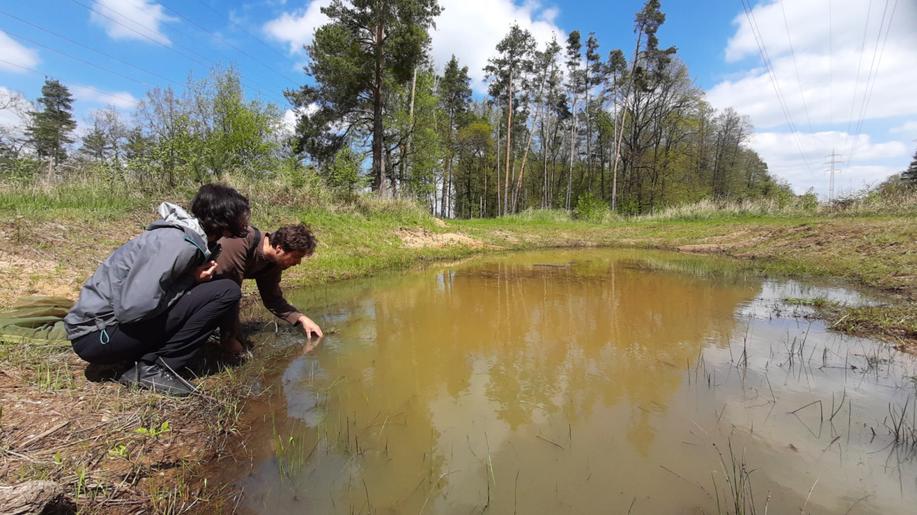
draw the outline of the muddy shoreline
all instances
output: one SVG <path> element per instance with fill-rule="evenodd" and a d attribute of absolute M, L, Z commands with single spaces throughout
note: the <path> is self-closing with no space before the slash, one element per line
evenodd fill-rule
<path fill-rule="evenodd" d="M 116 384 L 91 382 L 85 379 L 83 364 L 67 348 L 19 349 L 4 345 L 3 361 L 12 365 L 0 372 L 0 392 L 5 398 L 0 437 L 6 451 L 0 461 L 0 479 L 9 484 L 32 478 L 49 478 L 60 483 L 81 507 L 125 513 L 143 509 L 198 509 L 205 511 L 233 505 L 236 493 L 205 479 L 207 464 L 223 457 L 228 443 L 246 436 L 245 405 L 265 394 L 260 385 L 272 359 L 291 350 L 264 346 L 271 350 L 232 372 L 215 374 L 199 380 L 208 396 L 181 402 L 141 392 L 127 392 Z M 845 311 L 824 311 L 819 315 L 849 332 L 884 340 L 903 349 L 913 348 L 917 333 L 908 329 L 913 312 L 914 280 L 905 275 L 877 281 L 814 266 L 788 267 L 812 248 L 830 256 L 832 240 L 792 239 L 812 232 L 806 223 L 785 229 L 762 228 L 758 230 L 777 243 L 772 247 L 745 229 L 732 228 L 717 236 L 660 238 L 653 232 L 586 226 L 579 233 L 568 228 L 557 234 L 523 228 L 482 228 L 460 225 L 435 228 L 437 232 L 463 234 L 462 238 L 435 236 L 427 244 L 421 236 L 434 230 L 410 231 L 411 258 L 398 258 L 395 269 L 495 252 L 538 248 L 616 246 L 665 249 L 698 254 L 717 254 L 735 258 L 752 273 L 805 278 L 811 274 L 836 277 L 855 286 L 864 284 L 899 298 L 904 311 L 892 319 L 881 313 L 857 313 L 858 318 Z M 83 278 L 108 248 L 50 243 L 45 260 L 56 264 L 35 261 L 19 246 L 10 244 L 10 267 L 0 269 L 9 285 L 7 294 L 77 292 L 79 276 Z M 284 280 L 313 287 L 364 273 L 329 274 L 310 270 L 308 264 Z M 266 320 L 252 293 L 245 296 L 248 315 L 263 324 Z M 127 234 L 126 224 L 111 222 L 110 246 Z M 870 321 L 881 317 L 908 322 L 891 326 Z M 875 258 L 881 261 L 897 248 L 878 248 Z M 59 271 L 67 280 L 46 282 L 42 277 Z M 793 245 L 803 245 L 800 256 L 792 254 Z M 152 437 L 167 421 L 169 430 Z M 868 234 L 858 229 L 857 238 L 866 239 Z M 466 249 L 464 237 L 476 243 Z M 371 275 L 388 267 L 367 271 Z"/>
<path fill-rule="evenodd" d="M 287 361 L 280 361 L 283 370 L 274 370 L 273 374 L 264 380 L 264 384 L 277 386 L 267 397 L 262 397 L 253 403 L 249 403 L 245 410 L 246 414 L 243 418 L 244 425 L 250 428 L 246 433 L 252 437 L 244 439 L 252 444 L 249 445 L 237 446 L 229 450 L 227 457 L 213 466 L 224 473 L 220 477 L 230 480 L 241 481 L 236 485 L 242 485 L 238 488 L 249 488 L 253 485 L 257 486 L 260 482 L 263 494 L 263 485 L 264 479 L 254 480 L 254 483 L 250 483 L 251 479 L 244 479 L 253 473 L 255 477 L 267 475 L 273 477 L 267 471 L 279 468 L 281 477 L 282 483 L 290 482 L 287 488 L 283 488 L 279 482 L 276 488 L 285 492 L 291 496 L 293 492 L 297 492 L 296 487 L 304 488 L 302 484 L 296 482 L 296 471 L 301 467 L 305 467 L 306 473 L 309 477 L 317 477 L 323 475 L 306 465 L 295 459 L 301 451 L 303 455 L 312 455 L 315 450 L 310 436 L 304 436 L 297 432 L 298 430 L 286 425 L 281 419 L 285 420 L 287 416 L 298 418 L 294 413 L 298 413 L 301 409 L 300 401 L 288 399 L 287 397 L 291 393 L 287 391 L 288 383 L 291 379 L 286 377 L 290 370 L 286 370 L 286 366 L 290 364 L 291 370 L 296 364 L 289 360 L 292 358 L 297 362 L 301 360 L 295 353 L 291 356 L 287 357 Z M 796 302 L 786 302 L 789 300 L 797 298 L 791 295 L 798 295 L 794 293 L 784 293 L 777 297 L 771 296 L 770 300 L 773 304 L 762 304 L 757 301 L 756 306 L 757 314 L 765 325 L 767 319 L 772 310 L 780 310 L 779 314 L 773 315 L 779 319 L 799 320 L 798 328 L 801 334 L 808 333 L 806 327 L 810 325 L 810 321 L 817 316 L 816 310 L 808 309 L 812 306 Z M 727 271 L 721 270 L 714 270 L 714 277 L 720 277 L 720 274 L 734 274 L 740 276 L 745 275 L 748 277 L 752 277 L 751 281 L 763 281 L 763 284 L 783 284 L 788 282 L 798 284 L 798 289 L 801 293 L 810 290 L 824 291 L 809 299 L 821 299 L 824 294 L 824 298 L 842 302 L 847 294 L 843 292 L 848 292 L 855 297 L 859 296 L 862 290 L 850 288 L 849 284 L 839 284 L 838 281 L 815 281 L 814 283 L 806 282 L 797 283 L 796 281 L 788 281 L 784 279 L 760 279 L 753 274 L 747 274 L 743 267 L 738 266 L 733 270 Z M 326 444 L 333 446 L 338 445 L 337 452 L 342 453 L 346 456 L 352 456 L 353 460 L 370 459 L 368 458 L 363 458 L 365 452 L 371 457 L 374 453 L 387 455 L 388 451 L 388 445 L 387 440 L 384 446 L 384 451 L 382 442 L 376 442 L 375 449 L 370 438 L 373 432 L 371 430 L 369 435 L 360 433 L 358 443 L 354 440 L 355 436 L 347 439 L 351 443 L 344 445 L 339 438 L 342 438 L 333 427 L 341 421 L 335 422 L 336 416 L 331 416 L 331 420 L 327 423 L 332 425 L 332 429 L 324 429 L 328 434 L 322 432 L 324 440 L 331 440 L 331 442 Z M 716 387 L 722 388 L 723 381 L 728 381 L 726 374 L 709 376 L 714 372 L 708 371 L 701 374 L 697 371 L 701 369 L 706 370 L 710 362 L 710 356 L 707 357 L 707 363 L 702 365 L 703 360 L 695 364 L 691 364 L 685 365 L 686 360 L 696 355 L 692 352 L 687 352 L 689 354 L 674 358 L 668 357 L 664 358 L 660 362 L 665 366 L 660 366 L 657 372 L 670 375 L 679 368 L 683 369 L 686 365 L 689 370 L 693 371 L 694 376 L 688 379 L 689 384 L 693 381 L 702 383 L 706 380 L 706 388 L 709 389 L 711 381 L 716 389 Z M 777 390 L 777 396 L 774 400 L 775 406 L 779 397 L 781 404 L 789 406 L 795 409 L 808 403 L 809 399 L 798 398 L 785 392 L 781 394 L 780 384 L 775 383 L 774 390 Z M 851 373 L 862 374 L 862 372 L 871 358 L 874 362 L 880 362 L 884 359 L 880 357 L 874 359 L 867 356 L 862 356 L 856 353 L 863 351 L 858 348 L 851 351 L 850 363 L 854 364 L 851 369 Z M 805 359 L 812 360 L 812 353 L 817 354 L 815 361 L 820 362 L 815 366 L 826 366 L 825 370 L 832 370 L 845 367 L 836 367 L 837 363 L 832 363 L 829 358 L 823 357 L 820 348 L 817 352 L 806 347 L 805 356 L 795 358 L 801 360 Z M 673 272 L 679 272 L 675 275 L 683 274 L 676 269 L 663 267 L 657 269 L 651 262 L 648 266 L 635 263 L 632 266 L 628 264 L 625 268 L 644 274 L 656 271 L 666 273 Z M 375 418 L 388 420 L 390 418 L 385 415 L 385 407 L 380 407 L 383 411 L 383 415 L 375 415 L 377 403 L 373 402 L 369 404 L 374 407 L 369 412 L 362 415 L 363 423 L 358 427 L 372 427 L 375 422 L 379 422 Z M 376 477 L 374 481 L 369 480 L 369 488 L 372 493 L 373 503 L 382 503 L 378 506 L 385 506 L 384 502 L 379 499 L 385 496 L 378 492 L 380 478 Z M 834 348 L 826 352 L 825 356 L 831 356 L 841 360 L 841 365 L 844 365 L 848 359 L 843 357 L 844 349 L 845 345 L 839 345 L 838 348 Z M 535 266 L 533 273 L 539 274 L 544 273 L 555 273 L 559 270 L 563 270 L 565 267 L 553 268 L 549 265 L 545 265 L 541 267 Z M 566 449 L 569 445 L 565 439 L 559 439 L 546 433 L 549 440 L 554 442 L 561 446 L 557 449 Z M 250 502 L 256 502 L 255 506 L 262 506 L 256 510 L 271 510 L 269 503 L 266 507 L 260 504 L 261 500 L 252 501 L 242 501 L 243 506 Z M 782 358 L 771 364 L 778 369 L 787 366 L 787 360 Z M 799 441 L 793 440 L 790 442 L 796 444 L 789 447 L 790 451 L 789 455 L 793 456 L 797 451 L 795 446 L 802 447 Z M 715 417 L 718 421 L 723 413 L 723 406 L 717 405 L 715 406 L 709 406 L 714 413 L 719 410 L 719 416 Z M 686 259 L 687 269 L 690 269 L 692 263 L 706 261 L 707 258 L 690 259 Z M 292 502 L 300 502 L 295 500 L 298 497 L 302 497 L 304 503 L 306 498 L 310 496 L 307 490 L 301 490 L 301 496 L 294 496 Z M 355 494 L 357 506 L 362 502 L 362 488 L 361 486 Z M 866 294 L 866 298 L 870 298 L 869 305 L 875 304 L 876 297 L 870 293 L 874 294 L 878 292 L 874 291 Z M 733 361 L 732 354 L 726 355 L 722 348 L 719 357 L 728 361 Z M 782 343 L 772 343 L 775 347 L 777 354 L 783 354 Z M 338 358 L 327 356 L 326 365 L 336 363 Z M 764 393 L 755 393 L 754 396 L 769 397 L 767 393 L 769 386 L 763 386 L 765 389 Z M 285 373 L 282 387 L 276 379 L 281 372 Z M 333 456 L 334 450 L 329 451 L 322 443 L 322 447 L 316 452 L 323 453 L 331 452 Z M 727 369 L 743 370 L 738 364 L 727 365 Z M 253 496 L 259 496 L 258 491 L 249 489 L 246 495 Z M 345 410 L 351 418 L 361 416 L 351 412 L 349 408 Z M 320 361 L 320 357 L 307 358 L 309 362 L 315 362 Z M 332 373 L 327 378 L 329 382 L 333 378 L 337 378 L 338 373 Z M 383 288 L 391 282 L 384 280 L 378 285 Z M 677 470 L 682 470 L 670 463 L 664 463 L 668 467 Z M 859 302 L 851 302 L 851 307 L 863 305 Z M 728 319 L 732 317 L 732 310 L 727 308 L 723 313 L 730 312 Z M 370 366 L 368 360 L 359 362 L 364 366 Z M 282 407 L 289 402 L 297 408 L 286 407 Z M 505 485 L 506 478 L 504 477 L 497 482 Z M 246 494 L 240 490 L 236 490 L 236 496 Z M 754 402 L 758 403 L 764 403 L 766 399 L 761 398 Z M 757 361 L 762 361 L 767 357 L 759 355 Z M 789 358 L 789 368 L 793 369 L 793 361 Z M 800 503 L 805 496 L 805 492 L 802 492 L 799 499 Z M 562 429 L 563 435 L 567 434 L 566 424 Z M 390 341 L 379 348 L 384 348 L 394 342 Z M 819 444 L 823 447 L 830 444 L 826 441 Z M 375 367 L 375 352 L 373 352 L 373 367 Z M 856 412 L 863 409 L 859 406 L 852 411 Z M 284 448 L 288 445 L 293 446 L 291 451 Z M 765 345 L 763 354 L 767 355 L 767 346 Z M 392 374 L 382 374 L 386 377 L 392 378 Z M 828 363 L 821 363 L 822 359 L 828 359 Z M 356 394 L 355 398 L 361 398 L 363 394 Z M 495 255 L 484 259 L 496 259 Z M 351 368 L 345 366 L 342 370 L 351 370 Z M 384 311 L 388 310 L 383 306 L 378 307 Z M 833 292 L 837 292 L 842 297 L 837 297 Z M 372 397 L 373 394 L 368 389 L 367 393 Z M 650 407 L 650 411 L 656 412 L 655 408 Z M 450 362 L 456 362 L 454 355 Z M 374 376 L 376 373 L 370 373 L 368 377 Z M 354 422 L 354 432 L 358 426 Z M 406 430 L 402 425 L 399 431 Z M 840 358 L 836 357 L 839 351 L 841 354 Z M 333 310 L 336 314 L 339 310 L 335 308 Z M 336 379 L 331 384 L 338 384 Z M 478 449 L 478 456 L 480 456 L 481 449 Z M 789 411 L 790 407 L 781 409 Z M 429 388 L 424 388 L 423 391 L 429 391 Z M 328 459 L 335 460 L 333 458 L 323 458 L 327 461 Z M 573 433 L 577 433 L 574 425 Z M 831 410 L 836 411 L 832 404 Z M 788 340 L 785 345 L 791 345 Z M 379 356 L 380 360 L 384 361 L 383 357 Z M 227 472 L 234 469 L 237 472 Z M 774 348 L 771 352 L 773 359 Z M 306 372 L 308 380 L 308 366 Z M 328 350 L 333 352 L 333 347 Z M 289 409 L 294 409 L 287 414 Z M 241 472 L 237 467 L 242 467 Z M 715 264 L 718 261 L 710 261 Z M 400 319 L 396 315 L 394 319 Z M 610 374 L 615 377 L 618 374 Z M 283 393 L 279 390 L 283 387 Z M 665 404 L 661 398 L 659 401 Z M 782 413 L 779 409 L 776 413 Z M 511 474 L 509 480 L 513 480 Z M 316 388 L 322 389 L 321 385 Z M 291 509 L 290 506 L 282 505 Z M 881 352 L 892 352 L 890 350 Z M 653 362 L 651 357 L 649 363 Z M 881 442 L 884 435 L 880 437 Z M 426 272 L 419 272 L 422 275 Z M 359 479 L 356 484 L 359 486 Z M 423 500 L 423 493 L 420 499 Z M 331 345 L 336 345 L 337 341 Z M 464 442 L 461 447 L 465 447 Z M 751 465 L 756 465 L 753 461 Z M 293 467 L 291 472 L 289 467 Z M 234 499 L 239 499 L 239 497 L 234 497 Z M 316 498 L 313 494 L 312 499 Z M 549 341 L 554 338 L 548 338 Z M 740 354 L 734 354 L 736 357 Z M 818 418 L 816 410 L 816 419 Z M 479 338 L 471 338 L 476 340 Z M 356 382 L 360 382 L 359 378 Z M 351 427 L 349 423 L 347 427 Z M 306 484 L 310 484 L 307 480 Z M 434 267 L 437 269 L 441 267 Z M 741 341 L 741 334 L 739 338 Z"/>

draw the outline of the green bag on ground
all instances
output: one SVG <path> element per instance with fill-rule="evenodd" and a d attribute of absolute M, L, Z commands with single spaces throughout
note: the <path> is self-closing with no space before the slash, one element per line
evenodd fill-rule
<path fill-rule="evenodd" d="M 72 306 L 74 301 L 59 297 L 35 296 L 22 297 L 8 310 L 0 311 L 0 343 L 12 343 L 65 344 L 69 343 L 64 326 L 63 319 Z"/>

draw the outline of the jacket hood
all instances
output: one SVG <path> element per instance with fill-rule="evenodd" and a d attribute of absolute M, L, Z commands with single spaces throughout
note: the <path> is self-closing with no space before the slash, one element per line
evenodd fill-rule
<path fill-rule="evenodd" d="M 161 226 L 165 225 L 176 226 L 187 229 L 196 234 L 206 241 L 207 237 L 198 220 L 181 207 L 177 205 L 167 202 L 162 202 L 158 208 L 158 213 L 162 219 L 150 225 L 151 230 L 155 226 Z"/>
<path fill-rule="evenodd" d="M 182 229 L 190 241 L 196 245 L 205 254 L 205 259 L 210 257 L 207 242 L 207 236 L 197 219 L 180 206 L 167 202 L 162 202 L 158 208 L 158 212 L 162 219 L 152 223 L 147 230 L 152 230 L 165 227 L 174 227 Z"/>

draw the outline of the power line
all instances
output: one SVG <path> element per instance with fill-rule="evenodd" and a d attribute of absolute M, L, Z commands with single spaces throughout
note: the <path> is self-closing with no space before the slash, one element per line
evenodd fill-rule
<path fill-rule="evenodd" d="M 79 0 L 71 0 L 72 2 L 85 8 L 96 14 L 105 18 L 155 44 L 184 56 L 204 66 L 213 66 L 220 67 L 220 64 L 205 58 L 194 52 L 182 49 L 176 45 L 175 47 L 165 44 L 149 35 L 128 26 L 114 18 L 105 14 L 86 4 Z M 114 9 L 109 8 L 113 13 L 139 27 L 143 27 L 133 19 Z M 263 97 L 267 97 L 262 89 L 258 87 L 251 88 Z M 240 82 L 246 83 L 240 75 Z"/>
<path fill-rule="evenodd" d="M 247 57 L 269 71 L 276 74 L 285 80 L 295 81 L 296 80 L 282 72 L 268 65 L 262 60 L 257 58 L 241 48 L 228 41 L 224 41 L 227 45 L 243 55 Z M 213 30 L 207 29 L 165 5 L 161 3 L 164 9 L 175 16 L 196 28 L 197 30 L 210 36 L 215 36 L 216 34 Z"/>
<path fill-rule="evenodd" d="M 779 4 L 781 8 L 784 24 L 790 51 L 792 58 L 797 82 L 802 100 L 807 122 L 810 132 L 814 132 L 801 80 L 797 61 L 786 14 L 784 5 L 784 1 L 780 1 Z"/>
<path fill-rule="evenodd" d="M 872 92 L 887 42 L 897 5 L 897 0 L 894 0 L 890 14 L 885 24 L 885 35 L 882 37 L 883 23 L 885 20 L 885 10 L 883 10 L 883 18 L 877 33 L 876 45 L 873 54 L 873 64 L 868 77 L 858 121 L 854 132 L 858 134 L 862 128 L 865 118 Z M 855 138 L 845 166 L 849 166 L 859 142 L 859 138 Z M 882 39 L 881 48 L 879 48 L 879 40 Z M 888 8 L 888 0 L 886 0 L 885 8 Z M 878 50 L 878 58 L 876 58 L 876 50 Z"/>
<path fill-rule="evenodd" d="M 0 63 L 2 63 L 15 67 L 22 69 L 29 72 L 37 72 L 37 70 L 36 69 L 27 67 L 17 63 L 13 62 L 0 58 Z"/>
<path fill-rule="evenodd" d="M 69 37 L 33 23 L 7 12 L 0 10 L 0 14 L 4 15 L 36 29 L 52 35 L 69 43 L 103 56 L 121 64 L 142 72 L 156 78 L 172 84 L 179 85 L 180 83 L 148 70 L 135 65 L 103 51 L 81 43 Z"/>
<path fill-rule="evenodd" d="M 783 113 L 784 117 L 792 132 L 794 143 L 800 156 L 803 160 L 807 169 L 811 174 L 812 168 L 808 159 L 802 151 L 796 126 L 791 117 L 786 103 L 781 91 L 762 36 L 756 22 L 754 14 L 752 10 L 745 0 L 740 0 L 747 18 L 754 37 L 763 61 L 769 73 L 770 79 Z"/>
<path fill-rule="evenodd" d="M 79 0 L 70 0 L 74 3 L 83 7 L 100 16 L 105 18 L 114 23 L 140 36 L 150 42 L 162 47 L 173 51 L 203 65 L 208 65 L 212 64 L 200 57 L 196 56 L 193 52 L 189 54 L 179 50 L 178 48 L 167 45 L 146 33 L 139 31 L 104 13 L 100 12 L 93 7 L 84 3 Z M 135 25 L 140 26 L 136 21 L 113 9 L 108 8 L 114 13 Z"/>
<path fill-rule="evenodd" d="M 120 77 L 133 82 L 153 88 L 155 85 L 147 82 L 104 67 L 90 61 L 72 55 L 16 33 L 7 31 L 7 33 L 12 35 L 22 40 L 38 46 L 52 52 L 56 53 L 73 60 L 103 71 Z"/>
<path fill-rule="evenodd" d="M 827 0 L 828 6 L 828 36 L 829 58 L 829 125 L 833 125 L 834 116 L 833 107 L 833 49 L 832 26 L 832 15 L 831 0 Z"/>
<path fill-rule="evenodd" d="M 259 36 L 251 31 L 243 25 L 239 24 L 239 27 L 255 40 L 263 47 L 270 51 L 284 60 L 289 59 L 289 56 L 283 54 L 268 44 Z M 218 16 L 222 16 L 222 14 L 211 6 L 204 0 L 198 0 L 200 4 Z"/>
<path fill-rule="evenodd" d="M 845 139 L 842 146 L 850 148 L 848 147 L 851 127 L 854 119 L 854 115 L 857 93 L 859 88 L 862 60 L 865 53 L 865 45 L 867 38 L 869 23 L 871 16 L 871 12 L 873 0 L 870 0 L 868 5 L 867 14 L 865 21 L 863 35 L 858 59 L 858 63 L 854 90 L 848 115 L 847 127 L 845 129 Z"/>

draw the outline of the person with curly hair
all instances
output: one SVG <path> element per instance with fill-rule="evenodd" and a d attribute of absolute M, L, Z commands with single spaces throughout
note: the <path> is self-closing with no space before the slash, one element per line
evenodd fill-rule
<path fill-rule="evenodd" d="M 134 365 L 117 377 L 120 383 L 178 396 L 189 395 L 196 389 L 178 374 L 195 356 L 213 331 L 237 308 L 241 293 L 239 284 L 227 279 L 215 280 L 217 242 L 222 236 L 243 237 L 247 235 L 250 212 L 248 199 L 231 187 L 208 183 L 200 188 L 191 203 L 191 215 L 179 206 L 164 201 L 158 209 L 161 219 L 151 224 L 146 231 L 115 250 L 98 268 L 81 289 L 78 301 L 64 319 L 66 331 L 76 354 L 92 365 L 113 365 L 128 362 Z"/>
<path fill-rule="evenodd" d="M 313 256 L 316 245 L 316 238 L 308 227 L 301 223 L 281 227 L 272 233 L 262 233 L 255 228 L 250 228 L 246 237 L 227 237 L 220 240 L 222 251 L 217 259 L 217 273 L 220 277 L 230 279 L 240 285 L 244 279 L 255 279 L 264 306 L 277 317 L 301 328 L 312 346 L 311 337 L 321 338 L 323 334 L 320 326 L 286 301 L 280 286 L 283 271 L 299 264 L 306 258 Z M 245 351 L 241 341 L 241 328 L 237 310 L 234 317 L 229 317 L 221 329 L 221 339 L 224 351 L 231 356 L 239 356 Z"/>

